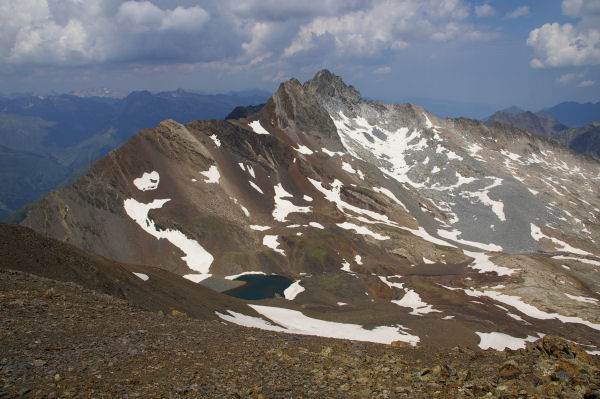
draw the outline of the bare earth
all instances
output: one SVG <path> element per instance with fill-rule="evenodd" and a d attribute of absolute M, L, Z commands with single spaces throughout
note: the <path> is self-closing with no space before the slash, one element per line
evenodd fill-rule
<path fill-rule="evenodd" d="M 73 283 L 59 282 L 20 272 L 1 270 L 0 275 L 0 397 L 71 397 L 102 398 L 115 397 L 288 398 L 341 397 L 392 398 L 532 397 L 547 398 L 600 398 L 600 357 L 590 355 L 564 340 L 548 336 L 523 350 L 502 352 L 473 350 L 459 347 L 446 351 L 422 347 L 392 346 L 273 333 L 226 324 L 222 322 L 197 320 L 175 311 L 171 314 L 143 311 L 122 300 L 83 288 Z"/>

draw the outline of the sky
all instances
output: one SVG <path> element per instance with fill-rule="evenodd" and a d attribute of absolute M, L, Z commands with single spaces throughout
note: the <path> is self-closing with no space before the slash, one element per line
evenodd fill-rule
<path fill-rule="evenodd" d="M 281 82 L 293 77 L 303 82 L 325 67 L 357 88 L 364 97 L 389 102 L 415 102 L 450 101 L 468 106 L 486 105 L 497 108 L 514 105 L 534 110 L 566 101 L 600 102 L 600 0 L 245 0 L 0 0 L 0 92 L 58 92 L 105 87 L 125 92 L 144 89 L 152 91 L 183 89 L 213 93 L 258 88 L 274 92 Z"/>

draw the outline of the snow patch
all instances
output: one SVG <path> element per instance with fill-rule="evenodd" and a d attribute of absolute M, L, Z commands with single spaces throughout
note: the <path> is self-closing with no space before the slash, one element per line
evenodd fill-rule
<path fill-rule="evenodd" d="M 272 214 L 276 221 L 285 222 L 288 214 L 297 212 L 302 213 L 307 213 L 311 211 L 311 207 L 296 206 L 288 200 L 282 199 L 285 197 L 294 197 L 289 193 L 282 187 L 281 182 L 278 185 L 274 187 L 275 195 L 274 197 L 275 207 Z"/>
<path fill-rule="evenodd" d="M 600 330 L 600 324 L 593 323 L 578 317 L 572 316 L 566 316 L 556 313 L 549 313 L 541 310 L 532 305 L 525 303 L 520 297 L 503 294 L 499 292 L 490 290 L 480 291 L 469 289 L 464 289 L 464 292 L 468 295 L 475 297 L 480 297 L 484 296 L 513 307 L 520 311 L 522 313 L 530 317 L 543 320 L 556 319 L 564 323 L 582 324 L 596 330 Z"/>
<path fill-rule="evenodd" d="M 481 273 L 495 272 L 499 276 L 506 276 L 511 275 L 521 269 L 513 269 L 497 265 L 490 260 L 490 256 L 484 253 L 465 251 L 462 252 L 466 255 L 475 259 L 468 265 L 472 268 L 477 270 Z"/>
<path fill-rule="evenodd" d="M 132 272 L 133 274 L 144 281 L 145 281 L 149 280 L 149 276 L 145 274 L 136 272 Z"/>
<path fill-rule="evenodd" d="M 257 120 L 250 123 L 249 124 L 249 125 L 253 130 L 256 134 L 263 135 L 269 135 L 270 133 L 266 130 L 263 127 L 260 122 L 260 121 Z"/>
<path fill-rule="evenodd" d="M 531 235 L 534 240 L 539 241 L 544 238 L 551 240 L 556 245 L 558 250 L 561 251 L 568 252 L 580 255 L 593 255 L 586 251 L 573 247 L 565 242 L 560 240 L 553 237 L 550 237 L 542 233 L 541 229 L 532 223 L 530 225 L 531 231 Z"/>
<path fill-rule="evenodd" d="M 403 297 L 399 300 L 392 300 L 391 302 L 403 307 L 411 308 L 412 310 L 409 314 L 419 316 L 434 312 L 442 312 L 435 309 L 431 305 L 424 302 L 420 297 L 418 293 L 411 289 L 409 289 Z"/>
<path fill-rule="evenodd" d="M 211 165 L 211 166 L 208 171 L 205 171 L 199 172 L 206 177 L 205 183 L 218 183 L 220 178 L 220 174 L 217 167 L 215 165 Z"/>
<path fill-rule="evenodd" d="M 503 248 L 500 246 L 492 243 L 488 244 L 467 240 L 459 239 L 458 236 L 462 234 L 459 230 L 455 229 L 451 231 L 443 230 L 439 229 L 437 232 L 438 235 L 444 238 L 449 239 L 458 243 L 470 246 L 481 249 L 487 251 L 502 251 Z"/>
<path fill-rule="evenodd" d="M 502 351 L 507 348 L 514 350 L 520 349 L 524 349 L 527 342 L 533 342 L 540 338 L 538 337 L 528 336 L 525 338 L 518 338 L 499 332 L 491 332 L 489 333 L 475 332 L 480 338 L 480 343 L 477 345 L 482 349 L 494 349 L 498 351 Z"/>
<path fill-rule="evenodd" d="M 565 293 L 566 296 L 573 300 L 584 303 L 596 304 L 600 301 L 597 299 L 588 297 L 578 296 L 572 295 Z"/>
<path fill-rule="evenodd" d="M 306 316 L 298 311 L 289 309 L 259 305 L 248 305 L 254 310 L 278 325 L 274 325 L 260 318 L 248 316 L 228 310 L 229 315 L 217 313 L 219 317 L 232 323 L 244 326 L 296 334 L 317 336 L 340 339 L 344 339 L 389 344 L 396 341 L 406 342 L 414 346 L 420 341 L 419 337 L 402 331 L 404 327 L 399 325 L 393 326 L 381 326 L 370 329 L 366 329 L 359 325 L 322 320 Z"/>
<path fill-rule="evenodd" d="M 209 136 L 213 141 L 217 147 L 219 147 L 221 146 L 221 142 L 216 135 L 217 134 L 212 134 L 214 135 Z"/>
<path fill-rule="evenodd" d="M 277 235 L 265 235 L 263 238 L 263 245 L 264 245 L 285 256 L 285 253 L 283 249 L 278 248 L 279 244 Z"/>
<path fill-rule="evenodd" d="M 310 222 L 309 225 L 316 228 L 320 229 L 324 229 L 324 226 L 317 222 Z"/>
<path fill-rule="evenodd" d="M 338 223 L 337 226 L 343 229 L 350 230 L 354 230 L 357 234 L 366 235 L 370 236 L 377 240 L 386 240 L 390 238 L 389 236 L 384 236 L 373 232 L 366 227 L 357 225 L 349 222 L 342 223 Z"/>
<path fill-rule="evenodd" d="M 342 162 L 342 169 L 352 174 L 355 174 L 356 172 L 356 170 L 350 164 L 346 162 Z"/>
<path fill-rule="evenodd" d="M 253 225 L 248 226 L 253 230 L 262 231 L 263 231 L 271 229 L 271 227 L 269 226 Z"/>
<path fill-rule="evenodd" d="M 304 291 L 305 291 L 305 288 L 300 285 L 301 280 L 297 280 L 284 290 L 284 295 L 285 299 L 290 300 L 294 300 L 298 294 L 299 294 Z"/>
<path fill-rule="evenodd" d="M 572 257 L 559 255 L 557 256 L 553 256 L 554 259 L 567 260 L 572 260 L 584 263 L 590 264 L 596 266 L 600 266 L 600 262 L 588 259 Z"/>
<path fill-rule="evenodd" d="M 158 171 L 151 171 L 153 172 L 143 174 L 142 177 L 134 179 L 133 182 L 138 189 L 142 191 L 154 190 L 158 188 L 160 177 Z"/>
<path fill-rule="evenodd" d="M 408 210 L 404 205 L 389 189 L 382 187 L 372 187 L 373 191 L 377 192 L 385 195 L 399 205 L 407 212 L 408 212 Z"/>
<path fill-rule="evenodd" d="M 309 148 L 308 147 L 303 145 L 299 145 L 299 148 L 296 150 L 300 153 L 305 155 L 309 155 L 313 154 L 313 151 Z"/>
<path fill-rule="evenodd" d="M 260 187 L 258 185 L 251 181 L 249 181 L 250 186 L 260 193 L 264 195 L 264 193 Z"/>
<path fill-rule="evenodd" d="M 145 231 L 158 239 L 166 239 L 181 250 L 185 255 L 180 259 L 184 260 L 189 268 L 206 276 L 214 259 L 212 255 L 208 252 L 197 242 L 188 238 L 181 231 L 168 229 L 164 230 L 158 230 L 155 225 L 154 221 L 148 217 L 149 211 L 153 209 L 160 209 L 167 202 L 171 199 L 156 199 L 151 203 L 147 204 L 141 203 L 132 198 L 124 200 L 124 208 L 128 216 L 132 219 Z"/>
<path fill-rule="evenodd" d="M 331 151 L 325 148 L 322 148 L 322 152 L 330 156 L 331 157 L 336 156 L 334 155 L 343 156 L 344 154 L 344 152 L 337 152 Z"/>

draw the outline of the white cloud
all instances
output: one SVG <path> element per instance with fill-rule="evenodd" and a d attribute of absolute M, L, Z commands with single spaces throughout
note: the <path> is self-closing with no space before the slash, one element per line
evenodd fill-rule
<path fill-rule="evenodd" d="M 596 29 L 592 29 L 585 31 L 580 31 L 574 26 L 570 24 L 547 23 L 541 27 L 531 31 L 527 40 L 527 45 L 533 48 L 536 56 L 531 62 L 531 66 L 535 68 L 556 67 L 594 65 L 600 64 L 600 30 Z"/>
<path fill-rule="evenodd" d="M 527 45 L 533 48 L 535 57 L 529 62 L 533 68 L 541 68 L 594 65 L 600 64 L 600 0 L 562 0 L 562 13 L 570 17 L 580 19 L 576 25 L 568 23 L 562 25 L 558 23 L 547 23 L 540 27 L 531 31 L 527 40 Z"/>
<path fill-rule="evenodd" d="M 154 50 L 156 56 L 164 56 L 166 52 L 160 51 L 172 44 L 173 52 L 181 51 L 180 37 L 175 36 L 200 31 L 209 19 L 209 14 L 203 9 L 197 6 L 188 8 L 176 7 L 172 9 L 163 10 L 149 1 L 127 1 L 121 4 L 116 0 L 22 0 L 0 4 L 0 62 L 15 64 L 29 63 L 40 64 L 78 65 L 89 63 L 108 62 L 135 57 L 145 52 L 148 56 Z M 146 35 L 163 32 L 160 40 Z"/>
<path fill-rule="evenodd" d="M 392 72 L 392 68 L 389 66 L 381 66 L 383 67 L 376 68 L 374 72 L 378 74 L 386 74 Z"/>
<path fill-rule="evenodd" d="M 510 19 L 515 19 L 520 17 L 525 16 L 530 14 L 530 10 L 528 6 L 520 6 L 511 12 L 507 13 L 505 17 L 505 18 Z"/>
<path fill-rule="evenodd" d="M 576 86 L 579 88 L 588 87 L 593 85 L 597 82 L 594 80 L 586 80 L 581 82 Z"/>
<path fill-rule="evenodd" d="M 479 5 L 474 7 L 476 16 L 480 18 L 485 17 L 494 16 L 496 11 L 495 11 L 494 7 L 486 3 L 486 4 Z"/>
<path fill-rule="evenodd" d="M 583 78 L 584 74 L 582 73 L 568 73 L 563 75 L 562 75 L 556 79 L 556 82 L 565 85 L 569 83 L 575 79 L 579 79 Z"/>
<path fill-rule="evenodd" d="M 209 15 L 205 10 L 198 6 L 188 8 L 184 8 L 179 6 L 172 10 L 163 10 L 152 3 L 148 1 L 127 1 L 120 6 L 116 16 L 120 24 L 124 27 L 131 30 L 140 32 L 152 30 L 165 30 L 194 31 L 200 30 L 209 19 Z"/>
<path fill-rule="evenodd" d="M 600 1 L 596 0 L 563 0 L 562 5 L 562 10 L 563 14 L 575 18 L 580 18 L 580 17 L 596 15 L 600 14 Z"/>
<path fill-rule="evenodd" d="M 381 0 L 372 2 L 370 7 L 336 16 L 314 18 L 311 22 L 302 25 L 294 39 L 284 52 L 284 56 L 291 56 L 326 44 L 339 55 L 348 55 L 365 56 L 374 55 L 386 50 L 400 48 L 421 40 L 445 41 L 479 39 L 490 36 L 478 31 L 466 20 L 469 15 L 469 8 L 460 0 Z"/>

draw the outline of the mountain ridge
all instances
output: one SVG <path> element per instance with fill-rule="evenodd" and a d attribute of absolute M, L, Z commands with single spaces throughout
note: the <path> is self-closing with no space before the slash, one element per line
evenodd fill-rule
<path fill-rule="evenodd" d="M 87 174 L 70 187 L 49 194 L 31 209 L 22 223 L 38 231 L 119 261 L 160 267 L 198 282 L 224 279 L 247 271 L 282 275 L 295 281 L 296 295 L 269 301 L 278 308 L 301 310 L 308 318 L 378 327 L 401 326 L 394 339 L 446 347 L 458 344 L 482 345 L 487 334 L 502 333 L 520 342 L 538 332 L 562 333 L 593 350 L 598 338 L 598 279 L 593 268 L 599 257 L 595 243 L 600 235 L 597 222 L 598 194 L 598 161 L 579 156 L 555 142 L 520 129 L 462 119 L 440 119 L 426 112 L 422 107 L 364 101 L 356 90 L 328 71 L 322 71 L 304 85 L 294 79 L 284 82 L 258 113 L 237 120 L 192 122 L 184 125 L 168 119 L 154 129 L 146 129 L 94 165 Z M 245 316 L 235 312 L 224 316 L 228 322 L 244 324 Z M 568 296 L 587 298 L 592 304 L 584 305 Z"/>

